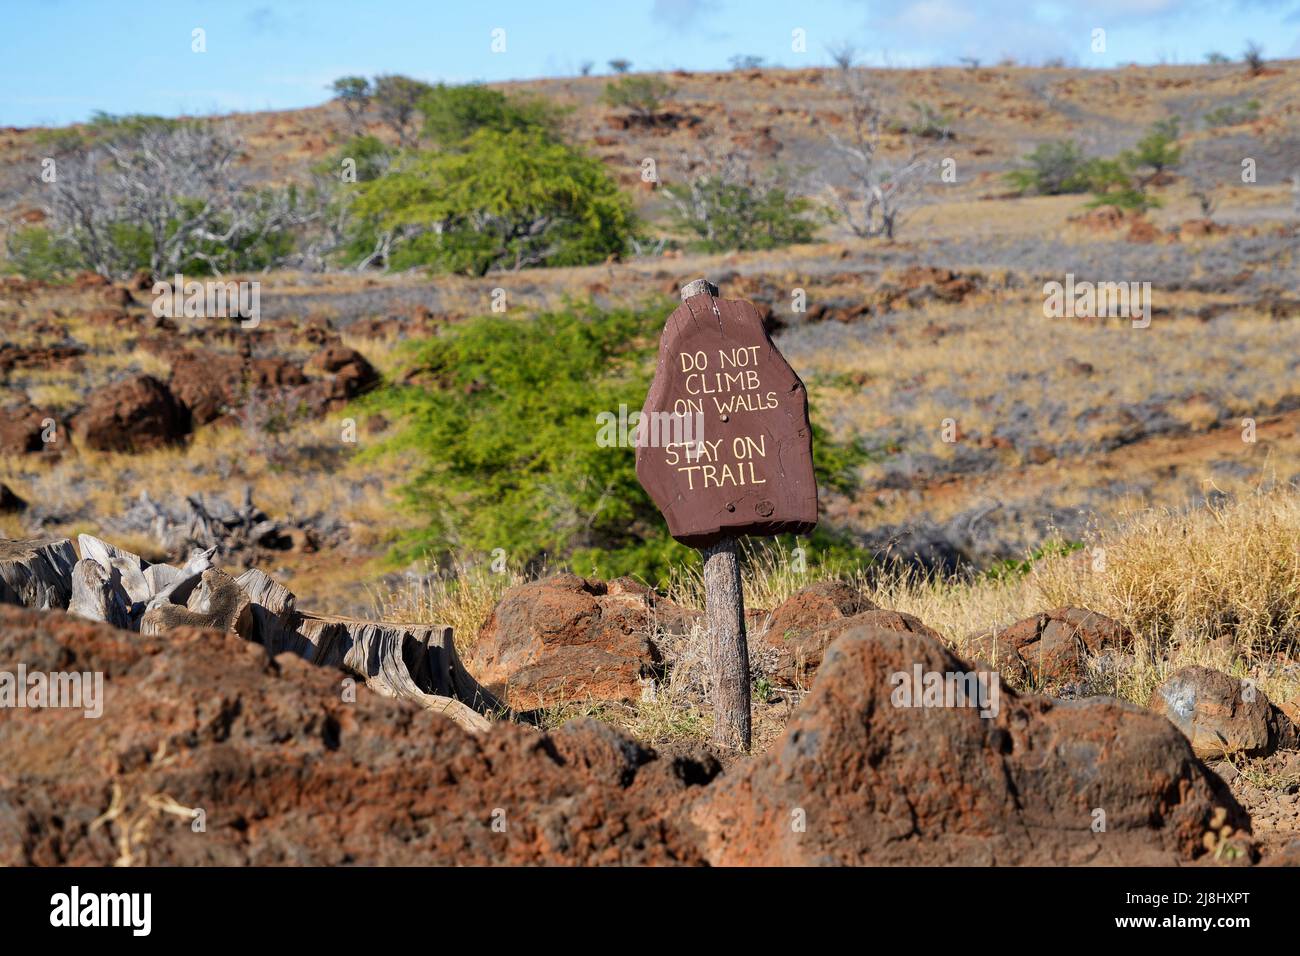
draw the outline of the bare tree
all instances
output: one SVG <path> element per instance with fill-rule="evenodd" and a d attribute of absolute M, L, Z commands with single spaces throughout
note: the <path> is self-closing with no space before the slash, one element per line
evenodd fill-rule
<path fill-rule="evenodd" d="M 909 137 L 909 152 L 902 161 L 890 162 L 882 156 L 883 115 L 879 103 L 860 71 L 844 70 L 841 76 L 842 93 L 848 99 L 847 134 L 843 136 L 828 130 L 829 138 L 841 158 L 848 181 L 846 185 L 824 184 L 834 206 L 847 226 L 856 236 L 864 238 L 878 236 L 892 239 L 901 222 L 903 210 L 923 189 L 934 165 Z"/>
<path fill-rule="evenodd" d="M 827 48 L 828 52 L 837 68 L 843 71 L 848 71 L 856 65 L 859 54 L 857 48 L 847 41 Z"/>
<path fill-rule="evenodd" d="M 185 262 L 201 261 L 215 274 L 239 266 L 239 250 L 318 218 L 320 214 L 298 191 L 254 190 L 239 181 L 234 168 L 241 144 L 227 129 L 210 124 L 151 124 L 121 137 L 110 137 L 62 159 L 52 186 L 51 221 L 54 235 L 71 245 L 91 269 L 107 277 L 127 277 L 140 266 L 142 246 L 149 270 L 157 277 L 180 271 Z"/>

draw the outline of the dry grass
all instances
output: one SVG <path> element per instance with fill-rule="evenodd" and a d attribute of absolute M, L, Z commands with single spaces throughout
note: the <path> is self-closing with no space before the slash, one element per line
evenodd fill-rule
<path fill-rule="evenodd" d="M 1144 707 L 1154 688 L 1180 667 L 1199 664 L 1252 680 L 1276 703 L 1300 696 L 1300 674 L 1287 658 L 1300 643 L 1300 492 L 1283 485 L 1198 509 L 1156 509 L 1130 513 L 1123 524 L 1093 534 L 1083 551 L 1040 558 L 1024 574 L 939 577 L 902 566 L 846 571 L 833 565 L 802 566 L 800 555 L 766 543 L 750 548 L 744 582 L 746 607 L 771 609 L 812 581 L 831 579 L 847 580 L 880 606 L 912 614 L 942 634 L 959 653 L 970 637 L 1055 606 L 1080 606 L 1114 618 L 1133 630 L 1137 640 L 1132 655 L 1096 667 L 1094 687 Z M 609 721 L 649 743 L 708 738 L 710 728 L 704 634 L 695 632 L 674 646 L 668 678 L 646 699 L 631 706 L 570 703 L 547 710 L 544 723 L 551 727 L 580 715 Z M 479 564 L 459 566 L 451 576 L 430 576 L 414 589 L 398 590 L 378 603 L 382 614 L 395 619 L 449 622 L 470 643 L 505 589 L 526 580 L 516 573 L 496 574 Z M 755 703 L 756 752 L 778 737 L 790 709 L 785 703 Z M 669 585 L 669 597 L 686 607 L 703 608 L 703 585 L 698 571 L 683 572 Z"/>

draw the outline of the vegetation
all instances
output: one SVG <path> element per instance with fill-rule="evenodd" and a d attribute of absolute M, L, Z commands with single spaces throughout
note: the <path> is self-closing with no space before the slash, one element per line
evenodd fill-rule
<path fill-rule="evenodd" d="M 476 84 L 453 86 L 438 84 L 420 98 L 418 108 L 423 117 L 422 137 L 440 147 L 449 148 L 459 145 L 480 129 L 508 132 L 518 130 L 538 130 L 554 135 L 561 111 L 541 98 L 509 97 L 498 91 Z"/>
<path fill-rule="evenodd" d="M 676 90 L 659 76 L 628 76 L 606 85 L 603 97 L 606 103 L 617 108 L 628 108 L 639 121 L 645 123 L 652 123 L 663 104 Z"/>
<path fill-rule="evenodd" d="M 634 225 L 628 201 L 596 160 L 536 130 L 502 132 L 482 128 L 453 152 L 419 153 L 405 157 L 383 177 L 362 185 L 353 211 L 358 220 L 350 250 L 355 254 L 380 246 L 386 266 L 399 269 L 422 266 L 445 271 L 480 276 L 493 269 L 515 269 L 537 265 L 576 265 L 596 262 L 623 252 Z"/>
<path fill-rule="evenodd" d="M 1153 123 L 1134 149 L 1110 158 L 1100 157 L 1086 158 L 1077 142 L 1065 140 L 1042 143 L 1021 159 L 1026 165 L 1007 174 L 1006 180 L 1020 194 L 1055 195 L 1090 192 L 1095 196 L 1090 205 L 1109 205 L 1142 211 L 1158 204 L 1158 200 L 1147 191 L 1148 186 L 1158 183 L 1163 173 L 1178 166 L 1182 160 L 1182 148 L 1176 144 L 1180 134 L 1180 122 L 1176 116 Z"/>
<path fill-rule="evenodd" d="M 806 197 L 794 195 L 777 177 L 762 181 L 744 164 L 734 163 L 694 178 L 687 183 L 667 186 L 675 224 L 696 237 L 695 245 L 704 252 L 735 250 L 766 249 L 812 241 L 818 225 L 811 216 L 815 206 Z"/>
<path fill-rule="evenodd" d="M 381 75 L 374 78 L 370 95 L 381 119 L 394 130 L 402 146 L 414 146 L 419 104 L 431 88 L 428 84 L 400 75 Z"/>
<path fill-rule="evenodd" d="M 490 315 L 459 324 L 452 332 L 410 345 L 409 362 L 420 374 L 420 383 L 389 387 L 371 400 L 374 408 L 402 422 L 396 437 L 370 455 L 410 454 L 416 470 L 403 492 L 417 525 L 396 543 L 397 559 L 488 553 L 502 547 L 515 569 L 565 562 L 579 573 L 606 576 L 635 572 L 653 582 L 664 581 L 670 567 L 693 559 L 693 553 L 670 540 L 662 518 L 635 477 L 635 449 L 597 445 L 598 412 L 639 409 L 651 380 L 666 303 L 651 308 L 599 311 L 587 304 L 523 319 Z M 819 483 L 824 490 L 850 489 L 862 452 L 830 441 L 817 429 L 815 439 Z"/>
<path fill-rule="evenodd" d="M 1256 99 L 1252 99 L 1243 103 L 1237 104 L 1226 104 L 1209 111 L 1203 117 L 1203 123 L 1208 128 L 1232 126 L 1252 122 L 1258 118 L 1261 103 Z"/>
<path fill-rule="evenodd" d="M 1020 194 L 1055 195 L 1086 192 L 1090 187 L 1089 167 L 1078 144 L 1072 141 L 1059 140 L 1039 144 L 1034 150 L 1021 159 L 1028 167 L 1006 173 L 1007 182 Z"/>

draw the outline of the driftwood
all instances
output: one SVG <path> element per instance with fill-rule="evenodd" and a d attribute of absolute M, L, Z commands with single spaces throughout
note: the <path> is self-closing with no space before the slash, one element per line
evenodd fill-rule
<path fill-rule="evenodd" d="M 93 560 L 105 570 L 116 569 L 120 574 L 121 584 L 132 603 L 144 603 L 148 601 L 152 592 L 144 574 L 147 564 L 142 558 L 96 537 L 86 534 L 78 535 L 81 558 Z"/>
<path fill-rule="evenodd" d="M 122 629 L 130 629 L 132 621 L 131 601 L 122 585 L 121 575 L 117 567 L 107 570 L 94 559 L 81 559 L 73 568 L 71 579 L 71 599 L 67 610 L 69 614 L 90 620 L 105 622 Z"/>
<path fill-rule="evenodd" d="M 259 569 L 251 568 L 237 577 L 236 582 L 251 599 L 254 623 L 252 639 L 262 644 L 272 657 L 286 649 L 296 623 L 295 597 L 291 592 Z"/>
<path fill-rule="evenodd" d="M 37 609 L 66 609 L 71 598 L 71 582 L 72 570 L 77 561 L 77 554 L 68 538 L 41 537 L 21 540 L 0 539 L 0 602 L 20 605 Z"/>
<path fill-rule="evenodd" d="M 147 634 L 160 634 L 178 627 L 191 627 L 208 628 L 235 633 L 248 640 L 253 634 L 253 612 L 250 598 L 232 577 L 217 569 L 210 569 L 203 572 L 197 585 L 190 594 L 185 605 L 167 603 L 153 606 L 146 611 L 140 622 L 140 632 Z"/>
<path fill-rule="evenodd" d="M 281 650 L 289 651 L 320 666 L 336 666 L 364 677 L 369 688 L 385 696 L 413 700 L 430 710 L 442 713 L 468 729 L 483 730 L 489 725 L 483 714 L 504 712 L 502 705 L 467 673 L 454 649 L 451 628 L 439 625 L 398 624 L 299 614 L 293 632 L 285 634 Z"/>

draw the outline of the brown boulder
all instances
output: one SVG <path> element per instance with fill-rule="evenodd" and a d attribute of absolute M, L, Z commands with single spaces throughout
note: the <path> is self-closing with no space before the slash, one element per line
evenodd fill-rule
<path fill-rule="evenodd" d="M 640 697 L 643 680 L 653 675 L 660 661 L 659 651 L 650 638 L 655 607 L 652 592 L 629 583 L 589 581 L 571 574 L 564 574 L 521 585 L 506 592 L 465 658 L 466 666 L 486 688 L 518 711 L 575 701 L 635 701 Z"/>
<path fill-rule="evenodd" d="M 337 343 L 328 345 L 312 356 L 305 365 L 305 371 L 323 377 L 300 390 L 309 405 L 327 410 L 336 410 L 352 399 L 374 388 L 379 383 L 380 375 L 360 352 Z"/>
<path fill-rule="evenodd" d="M 1221 781 L 1196 760 L 1185 739 L 1162 719 L 1131 705 L 1104 698 L 1065 702 L 1013 693 L 987 674 L 986 718 L 977 706 L 914 706 L 899 694 L 914 675 L 966 675 L 972 669 L 936 640 L 913 633 L 854 626 L 827 651 L 813 691 L 768 754 L 710 786 L 692 809 L 692 818 L 705 834 L 707 859 L 715 865 L 1059 865 L 1064 864 L 1171 865 L 1203 857 L 1215 812 L 1233 829 L 1231 855 L 1244 862 L 1253 853 L 1248 818 Z"/>
<path fill-rule="evenodd" d="M 1300 745 L 1300 729 L 1253 684 L 1206 667 L 1191 666 L 1180 669 L 1153 691 L 1147 707 L 1164 716 L 1187 737 L 1195 754 L 1202 759 L 1221 758 L 1229 755 L 1264 756 L 1278 749 L 1293 749 Z"/>
<path fill-rule="evenodd" d="M 820 629 L 837 620 L 871 610 L 876 610 L 877 606 L 848 584 L 836 581 L 822 581 L 807 586 L 794 593 L 773 611 L 768 629 L 768 636 L 784 642 Z"/>
<path fill-rule="evenodd" d="M 1133 642 L 1133 634 L 1120 623 L 1097 613 L 1079 608 L 1061 607 L 1018 621 L 994 634 L 983 634 L 970 638 L 963 647 L 965 654 L 987 661 L 1013 680 L 1041 684 L 1083 683 L 1089 679 L 1088 659 L 1109 651 L 1129 649 Z"/>
<path fill-rule="evenodd" d="M 72 431 L 83 446 L 100 451 L 137 452 L 178 442 L 188 432 L 188 422 L 183 408 L 166 386 L 151 376 L 141 375 L 96 390 L 87 397 L 85 408 L 74 417 L 71 423 Z"/>
<path fill-rule="evenodd" d="M 187 410 L 195 426 L 211 423 L 223 417 L 226 413 L 243 405 L 255 394 L 272 394 L 284 392 L 304 386 L 308 381 L 302 370 L 287 359 L 276 357 L 254 358 L 208 350 L 186 350 L 172 355 L 170 385 L 180 402 Z"/>
<path fill-rule="evenodd" d="M 624 736 L 589 722 L 565 727 L 555 740 L 528 727 L 501 723 L 474 735 L 413 703 L 382 698 L 359 686 L 354 701 L 345 699 L 340 675 L 287 654 L 270 659 L 263 648 L 227 634 L 187 629 L 157 636 L 130 633 L 64 616 L 0 607 L 0 658 L 27 662 L 28 673 L 75 670 L 104 674 L 103 716 L 88 721 L 81 710 L 48 708 L 8 712 L 0 745 L 0 865 L 399 865 L 674 864 L 702 862 L 692 833 L 677 810 L 717 769 L 688 759 L 662 760 Z"/>
<path fill-rule="evenodd" d="M 51 418 L 25 402 L 15 407 L 0 411 L 0 455 L 20 455 L 45 451 L 48 446 L 44 439 L 46 432 L 46 422 Z M 52 433 L 57 436 L 57 431 Z"/>
<path fill-rule="evenodd" d="M 773 612 L 771 625 L 763 632 L 761 662 L 776 685 L 791 688 L 806 688 L 811 684 L 827 648 L 848 628 L 866 626 L 920 634 L 942 641 L 941 636 L 912 615 L 880 609 L 848 585 L 826 583 L 799 591 Z"/>

